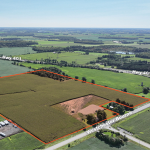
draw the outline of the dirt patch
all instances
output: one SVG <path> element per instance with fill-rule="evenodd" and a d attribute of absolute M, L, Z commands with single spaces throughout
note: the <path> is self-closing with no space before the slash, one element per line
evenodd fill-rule
<path fill-rule="evenodd" d="M 76 113 L 83 108 L 84 105 L 90 101 L 92 100 L 90 99 L 94 96 L 92 95 L 87 95 L 89 96 L 82 97 L 68 101 L 61 103 L 60 104 L 65 110 L 65 111 L 71 115 Z"/>
<path fill-rule="evenodd" d="M 82 109 L 88 106 L 93 104 L 99 107 L 99 105 L 103 104 L 108 102 L 109 101 L 105 99 L 97 96 L 91 95 L 87 95 L 89 96 L 86 96 L 74 99 L 64 102 L 54 105 L 52 107 L 68 114 L 73 115 L 77 113 Z"/>
<path fill-rule="evenodd" d="M 82 113 L 83 115 L 94 114 L 97 110 L 101 109 L 99 110 L 103 110 L 105 109 L 96 105 L 92 104 L 93 105 L 90 105 L 85 108 L 81 109 L 78 113 Z"/>

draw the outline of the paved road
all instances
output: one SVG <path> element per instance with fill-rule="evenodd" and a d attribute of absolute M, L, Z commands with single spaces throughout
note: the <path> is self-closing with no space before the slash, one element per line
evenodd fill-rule
<path fill-rule="evenodd" d="M 70 143 L 85 136 L 87 136 L 87 132 L 86 134 L 87 131 L 78 135 L 76 135 L 76 136 L 62 142 L 48 148 L 45 150 L 54 150 L 60 147 Z M 150 148 L 149 146 L 150 146 L 149 144 L 142 141 L 131 136 L 127 135 L 128 138 L 138 143 L 140 142 L 140 144 L 146 147 Z M 133 111 L 132 110 L 132 115 L 141 111 L 149 107 L 150 107 L 150 103 L 149 103 L 145 105 L 136 109 Z M 114 122 L 112 123 L 110 123 L 110 125 L 118 121 L 115 119 L 118 117 L 116 117 L 108 121 L 114 120 Z M 105 124 L 108 122 L 104 123 L 104 128 L 107 128 L 107 126 L 110 127 L 107 125 Z M 118 132 L 119 132 L 119 131 L 113 128 L 110 129 L 115 130 Z M 121 132 L 120 132 L 121 134 L 123 133 Z M 94 132 L 96 132 L 95 130 Z"/>
<path fill-rule="evenodd" d="M 149 144 L 134 137 L 130 135 L 123 133 L 123 131 L 117 130 L 114 128 L 108 126 L 104 128 L 111 130 L 115 132 L 120 132 L 120 134 L 124 135 L 129 139 L 138 143 L 148 148 L 150 148 L 150 144 Z"/>

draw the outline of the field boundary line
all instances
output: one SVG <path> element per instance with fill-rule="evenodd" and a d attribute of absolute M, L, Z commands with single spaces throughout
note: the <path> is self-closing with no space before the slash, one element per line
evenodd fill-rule
<path fill-rule="evenodd" d="M 143 102 L 132 107 L 125 105 L 124 104 L 113 101 L 110 101 L 98 106 L 101 107 L 102 107 L 107 110 L 108 110 L 116 114 L 117 115 L 114 115 L 101 121 L 95 123 L 91 125 L 85 127 L 76 131 L 61 137 L 47 143 L 46 143 L 35 136 L 18 125 L 14 123 L 14 122 L 9 119 L 5 117 L 1 114 L 0 115 L 1 116 L 7 120 L 21 129 L 35 138 L 45 144 L 48 144 L 60 139 L 67 136 L 78 132 L 85 129 L 97 124 L 107 120 L 114 117 L 119 115 L 119 113 L 113 111 L 106 108 L 104 108 L 102 105 L 104 105 L 108 103 L 113 102 L 117 103 L 121 105 L 123 105 L 127 107 L 132 108 L 140 105 L 149 101 L 150 101 L 150 99 L 148 98 L 143 97 L 133 94 L 125 92 L 115 89 L 100 85 L 89 82 L 88 82 L 81 80 L 77 79 L 67 76 L 66 76 L 56 73 L 42 69 L 39 70 L 31 71 L 23 73 L 11 75 L 5 76 L 0 77 L 1 78 L 3 78 L 15 76 L 24 74 L 28 74 L 34 72 L 43 71 L 58 75 L 66 78 L 72 79 L 77 81 L 81 81 L 81 82 L 90 84 L 102 87 L 108 89 L 113 90 L 119 92 L 120 92 L 134 96 L 139 97 L 145 99 L 147 99 L 147 101 Z"/>

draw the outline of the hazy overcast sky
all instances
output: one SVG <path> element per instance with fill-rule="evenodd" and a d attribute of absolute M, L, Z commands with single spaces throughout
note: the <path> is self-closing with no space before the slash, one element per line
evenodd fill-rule
<path fill-rule="evenodd" d="M 150 0 L 0 0 L 0 27 L 80 27 L 115 28 L 150 28 Z"/>

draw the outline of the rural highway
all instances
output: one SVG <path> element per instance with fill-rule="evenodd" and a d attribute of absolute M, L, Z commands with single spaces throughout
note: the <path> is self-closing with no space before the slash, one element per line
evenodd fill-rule
<path fill-rule="evenodd" d="M 134 137 L 130 135 L 126 134 L 121 131 L 117 130 L 114 128 L 108 126 L 106 127 L 105 128 L 115 132 L 120 132 L 120 134 L 124 135 L 129 139 L 144 146 L 148 148 L 150 148 L 150 144 L 149 144 Z"/>
<path fill-rule="evenodd" d="M 54 150 L 65 145 L 70 143 L 83 137 L 88 135 L 86 130 L 85 132 L 75 136 L 69 139 L 57 144 L 46 149 L 44 150 Z M 136 142 L 139 143 L 140 141 L 140 144 L 146 147 L 150 148 L 150 144 L 144 142 L 138 139 L 133 137 L 126 134 L 127 138 L 131 139 L 131 140 Z M 150 107 L 150 103 L 149 103 L 147 104 L 146 104 L 134 110 L 131 115 L 132 115 L 141 111 L 145 109 Z M 112 124 L 112 122 L 110 125 L 106 125 L 107 121 L 105 124 L 104 122 L 104 128 L 107 128 L 116 132 L 120 132 L 120 134 L 124 134 L 123 132 L 115 129 L 109 126 Z M 114 123 L 118 121 L 114 119 L 117 117 L 115 117 L 112 119 L 108 121 L 115 120 Z M 94 132 L 96 132 L 95 130 Z"/>

